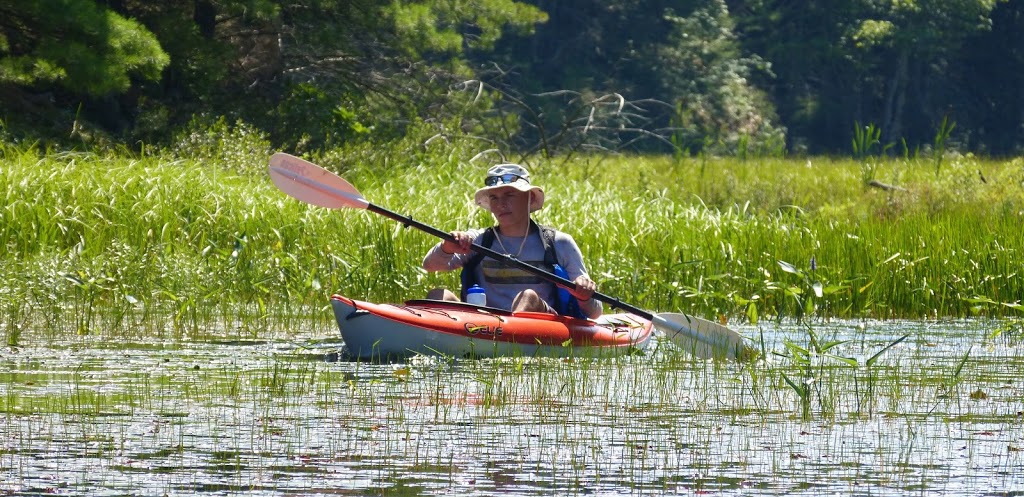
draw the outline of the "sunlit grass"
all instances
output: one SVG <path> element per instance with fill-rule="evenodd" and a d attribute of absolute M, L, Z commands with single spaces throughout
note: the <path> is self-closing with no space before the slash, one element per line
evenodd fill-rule
<path fill-rule="evenodd" d="M 375 301 L 400 301 L 458 281 L 455 274 L 426 274 L 417 267 L 434 238 L 372 214 L 311 208 L 277 191 L 264 175 L 241 176 L 217 165 L 150 157 L 49 154 L 7 147 L 0 158 L 0 326 L 7 346 L 0 348 L 1 469 L 20 471 L 0 491 L 40 493 L 62 490 L 48 480 L 63 463 L 80 468 L 71 490 L 117 487 L 126 492 L 250 489 L 265 474 L 282 483 L 259 483 L 283 491 L 348 488 L 357 493 L 394 494 L 431 487 L 461 494 L 518 486 L 519 493 L 691 493 L 703 491 L 786 493 L 827 480 L 851 489 L 956 491 L 1007 481 L 1024 456 L 1015 434 L 1020 424 L 1021 252 L 1023 162 L 950 159 L 938 174 L 930 160 L 881 162 L 873 171 L 877 180 L 906 189 L 885 191 L 863 185 L 862 163 L 837 160 L 683 160 L 655 157 L 609 157 L 529 163 L 549 199 L 537 221 L 560 227 L 577 238 L 603 291 L 649 309 L 726 317 L 763 352 L 760 362 L 704 362 L 662 342 L 642 354 L 602 360 L 508 358 L 474 361 L 419 357 L 402 364 L 330 363 L 297 336 L 337 336 L 326 298 L 332 292 Z M 377 160 L 353 165 L 343 154 L 317 159 L 352 181 L 371 202 L 445 230 L 484 225 L 490 217 L 468 202 L 488 164 L 456 144 L 403 155 L 382 150 Z M 196 468 L 216 475 L 210 488 L 195 482 Z M 960 321 L 932 319 L 975 315 L 1010 319 Z M 919 322 L 875 320 L 899 317 L 930 318 Z M 198 486 L 174 486 L 177 477 Z"/>
<path fill-rule="evenodd" d="M 530 162 L 537 183 L 547 190 L 547 205 L 535 218 L 569 232 L 580 245 L 603 292 L 654 311 L 676 311 L 753 322 L 771 318 L 826 319 L 832 317 L 927 318 L 977 315 L 1020 317 L 1022 239 L 1018 231 L 1024 216 L 1024 162 L 955 158 L 937 175 L 930 161 L 895 159 L 878 166 L 876 178 L 904 189 L 885 191 L 863 185 L 856 161 L 826 159 L 702 160 L 623 156 Z M 265 175 L 243 176 L 217 165 L 153 157 L 103 156 L 75 153 L 40 154 L 37 150 L 6 147 L 0 160 L 0 321 L 8 342 L 18 343 L 22 330 L 41 327 L 60 335 L 116 332 L 127 335 L 184 336 L 210 332 L 208 322 L 220 323 L 219 334 L 250 338 L 314 320 L 328 330 L 332 325 L 325 297 L 335 292 L 373 301 L 399 301 L 424 295 L 430 287 L 458 285 L 456 274 L 426 274 L 418 268 L 422 256 L 436 239 L 373 214 L 349 210 L 334 211 L 305 205 L 276 190 Z M 371 202 L 448 231 L 491 223 L 489 216 L 469 202 L 488 163 L 460 158 L 461 148 L 431 148 L 426 154 L 338 168 Z M 322 160 L 326 168 L 345 163 L 333 155 Z"/>

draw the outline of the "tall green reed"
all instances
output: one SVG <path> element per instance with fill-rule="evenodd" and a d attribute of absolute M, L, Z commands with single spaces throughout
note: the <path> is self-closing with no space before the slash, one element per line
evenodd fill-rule
<path fill-rule="evenodd" d="M 976 305 L 978 296 L 1014 304 L 1023 293 L 1016 263 L 1023 249 L 1018 230 L 1024 211 L 1024 196 L 1014 184 L 1019 165 L 958 157 L 936 178 L 921 162 L 903 159 L 899 170 L 907 192 L 897 195 L 862 188 L 857 162 L 820 158 L 789 160 L 771 157 L 734 160 L 708 158 L 705 165 L 656 156 L 578 157 L 558 162 L 528 159 L 536 183 L 548 192 L 546 205 L 534 218 L 572 234 L 584 251 L 590 271 L 605 292 L 644 307 L 753 321 L 794 317 L 936 317 L 1013 312 L 1007 307 Z M 395 301 L 422 296 L 432 287 L 459 285 L 456 273 L 427 274 L 418 268 L 422 256 L 437 239 L 367 212 L 309 207 L 276 190 L 265 175 L 242 175 L 216 165 L 159 156 L 130 157 L 6 148 L 0 164 L 0 248 L 0 307 L 7 340 L 17 342 L 30 322 L 67 334 L 117 329 L 122 333 L 195 334 L 211 329 L 203 323 L 221 322 L 218 333 L 249 337 L 313 319 L 317 326 L 333 327 L 326 296 L 336 292 L 368 300 Z M 341 173 L 373 202 L 445 230 L 488 225 L 494 221 L 470 200 L 491 160 L 465 143 L 435 141 L 407 157 L 364 151 L 356 163 L 341 150 L 317 159 Z M 988 183 L 977 181 L 977 169 L 986 169 Z"/>
<path fill-rule="evenodd" d="M 940 174 L 940 170 L 945 157 L 951 134 L 956 127 L 956 123 L 949 120 L 949 116 L 945 115 L 940 125 L 933 140 L 933 151 L 936 177 Z"/>

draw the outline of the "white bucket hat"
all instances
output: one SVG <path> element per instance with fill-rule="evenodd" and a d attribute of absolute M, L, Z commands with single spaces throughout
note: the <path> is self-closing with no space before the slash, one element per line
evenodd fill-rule
<path fill-rule="evenodd" d="M 485 209 L 489 209 L 489 197 L 491 192 L 497 189 L 511 187 L 523 192 L 530 192 L 534 195 L 530 203 L 530 213 L 543 207 L 545 197 L 543 190 L 539 187 L 531 185 L 529 179 L 529 172 L 522 166 L 515 164 L 499 164 L 488 169 L 484 187 L 476 191 L 474 196 L 476 204 Z"/>

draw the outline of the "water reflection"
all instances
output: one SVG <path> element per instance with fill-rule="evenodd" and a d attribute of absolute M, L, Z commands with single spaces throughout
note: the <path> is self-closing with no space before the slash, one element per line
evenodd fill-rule
<path fill-rule="evenodd" d="M 1024 491 L 1024 399 L 1022 346 L 1010 340 L 987 341 L 989 323 L 957 322 L 940 323 L 834 323 L 812 326 L 816 339 L 843 342 L 829 353 L 858 360 L 854 367 L 824 355 L 813 355 L 810 366 L 795 366 L 782 341 L 810 347 L 807 326 L 747 328 L 743 332 L 765 342 L 767 362 L 748 365 L 697 362 L 663 344 L 643 356 L 606 361 L 509 359 L 482 361 L 413 360 L 393 365 L 335 361 L 338 342 L 309 340 L 96 343 L 83 339 L 5 350 L 0 357 L 0 492 L 15 495 L 54 493 L 66 495 L 154 495 L 315 493 L 349 495 L 536 495 L 567 494 L 871 495 L 940 494 L 999 495 Z M 807 412 L 783 376 L 808 380 Z M 912 337 L 887 352 L 869 368 L 865 360 L 902 335 Z"/>

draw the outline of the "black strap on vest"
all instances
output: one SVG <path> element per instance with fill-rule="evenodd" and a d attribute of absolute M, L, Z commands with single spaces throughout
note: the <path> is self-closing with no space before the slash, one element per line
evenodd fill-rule
<path fill-rule="evenodd" d="M 554 266 L 558 261 L 554 246 L 555 232 L 553 228 L 537 224 L 531 219 L 527 237 L 536 230 L 540 230 L 544 251 L 544 263 L 549 271 L 553 271 Z M 467 289 L 480 282 L 476 279 L 475 270 L 485 256 L 480 253 L 474 253 L 467 262 L 463 265 L 461 277 L 462 286 L 461 299 L 465 302 Z M 480 245 L 490 249 L 495 240 L 496 236 L 494 228 L 489 226 L 482 235 Z"/>

